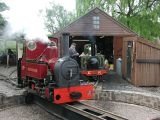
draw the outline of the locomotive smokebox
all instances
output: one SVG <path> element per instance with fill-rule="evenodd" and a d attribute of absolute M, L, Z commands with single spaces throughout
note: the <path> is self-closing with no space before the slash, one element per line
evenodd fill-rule
<path fill-rule="evenodd" d="M 61 45 L 62 45 L 61 53 L 61 57 L 68 56 L 69 56 L 69 40 L 70 34 L 68 33 L 62 33 Z"/>

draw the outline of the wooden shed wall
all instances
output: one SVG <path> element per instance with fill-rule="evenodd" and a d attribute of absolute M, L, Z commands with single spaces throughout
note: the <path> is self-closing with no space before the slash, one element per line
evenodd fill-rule
<path fill-rule="evenodd" d="M 137 86 L 160 86 L 160 48 L 154 46 L 146 41 L 142 40 L 144 39 L 139 38 L 136 43 L 136 48 L 135 65 L 135 77 L 134 84 Z"/>
<path fill-rule="evenodd" d="M 160 47 L 157 46 L 149 42 L 148 41 L 141 38 L 135 37 L 125 37 L 123 43 L 122 68 L 122 73 L 125 78 L 127 78 L 127 55 L 126 57 L 127 51 L 128 41 L 129 41 L 133 42 L 132 55 L 131 74 L 131 78 L 129 81 L 133 84 L 137 86 L 160 86 Z"/>
<path fill-rule="evenodd" d="M 97 35 L 109 35 L 107 36 L 112 35 L 130 35 L 131 33 L 127 31 L 127 30 L 116 24 L 113 20 L 109 19 L 103 15 L 103 14 L 99 12 L 100 13 L 95 13 L 93 12 L 91 13 L 86 16 L 85 16 L 80 20 L 72 24 L 72 26 L 67 28 L 65 31 L 68 32 L 68 30 L 71 34 L 76 35 L 80 34 L 85 35 L 85 34 L 92 35 L 96 34 Z M 93 16 L 99 16 L 100 20 L 100 25 L 98 30 L 97 28 L 97 30 L 93 28 L 93 24 L 92 19 Z"/>
<path fill-rule="evenodd" d="M 123 44 L 123 37 L 117 36 L 115 36 L 113 42 L 114 56 L 114 70 L 116 70 L 116 61 L 118 58 L 122 58 L 122 54 Z"/>
<path fill-rule="evenodd" d="M 98 36 L 102 35 L 107 36 L 117 36 L 121 35 L 122 36 L 135 35 L 135 33 L 120 23 L 118 22 L 114 19 L 108 15 L 103 11 L 98 8 L 96 8 L 94 9 L 85 15 L 81 17 L 60 31 L 54 34 L 55 37 L 59 37 L 61 33 L 65 32 L 69 33 L 73 36 L 84 36 L 89 35 Z M 93 17 L 95 16 L 99 16 L 99 29 L 95 29 L 93 26 Z"/>

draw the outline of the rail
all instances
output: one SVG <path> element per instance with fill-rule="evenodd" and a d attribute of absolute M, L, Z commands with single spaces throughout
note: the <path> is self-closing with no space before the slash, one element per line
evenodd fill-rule
<path fill-rule="evenodd" d="M 37 96 L 34 97 L 35 103 L 41 107 L 49 113 L 54 115 L 55 116 L 64 120 L 127 120 L 127 119 L 113 113 L 103 110 L 99 108 L 94 107 L 82 102 L 77 102 L 70 104 L 59 105 L 55 104 L 49 102 L 44 99 Z"/>

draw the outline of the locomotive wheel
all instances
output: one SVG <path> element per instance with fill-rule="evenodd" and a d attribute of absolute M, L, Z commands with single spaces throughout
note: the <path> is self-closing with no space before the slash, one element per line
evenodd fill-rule
<path fill-rule="evenodd" d="M 30 93 L 27 93 L 25 97 L 25 103 L 28 104 L 32 104 L 34 99 L 34 95 Z"/>

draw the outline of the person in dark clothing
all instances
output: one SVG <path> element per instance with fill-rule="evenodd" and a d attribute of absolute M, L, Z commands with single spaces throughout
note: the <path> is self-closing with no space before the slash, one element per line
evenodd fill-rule
<path fill-rule="evenodd" d="M 15 55 L 11 49 L 8 49 L 7 58 L 7 67 L 9 67 L 9 65 L 14 65 L 16 63 L 16 59 Z"/>
<path fill-rule="evenodd" d="M 77 60 L 77 59 L 79 55 L 79 54 L 76 50 L 76 43 L 72 43 L 69 49 L 69 56 L 74 59 Z"/>
<path fill-rule="evenodd" d="M 14 54 L 13 51 L 10 49 L 8 49 L 8 54 L 11 58 Z"/>

